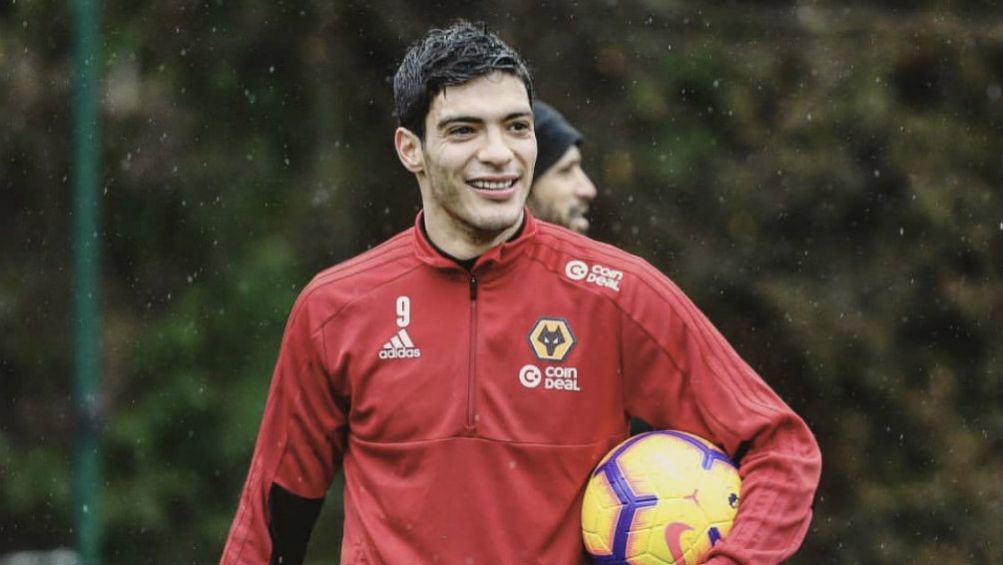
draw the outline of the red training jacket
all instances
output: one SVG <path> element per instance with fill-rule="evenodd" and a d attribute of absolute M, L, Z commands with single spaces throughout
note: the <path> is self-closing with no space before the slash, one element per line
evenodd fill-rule
<path fill-rule="evenodd" d="M 299 296 L 288 321 L 250 469 L 220 564 L 266 564 L 270 557 L 268 498 L 272 482 L 304 498 L 322 498 L 339 467 L 345 474 L 342 564 L 588 564 L 580 533 L 580 503 L 590 470 L 611 447 L 626 438 L 628 416 L 637 416 L 659 428 L 682 429 L 711 439 L 730 454 L 748 448 L 741 462 L 742 501 L 732 533 L 713 548 L 709 563 L 773 564 L 793 554 L 807 531 L 820 470 L 820 450 L 805 424 L 738 355 L 706 318 L 672 282 L 643 260 L 615 248 L 534 219 L 527 213 L 522 235 L 483 254 L 469 272 L 435 250 L 418 224 L 378 247 L 319 274 Z"/>

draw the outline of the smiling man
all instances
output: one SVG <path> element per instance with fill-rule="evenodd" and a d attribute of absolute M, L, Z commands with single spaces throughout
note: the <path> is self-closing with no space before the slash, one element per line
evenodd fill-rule
<path fill-rule="evenodd" d="M 708 564 L 775 563 L 794 553 L 806 533 L 820 467 L 819 450 L 808 428 L 741 358 L 676 286 L 642 259 L 533 218 L 525 207 L 537 152 L 530 76 L 517 53 L 482 28 L 461 22 L 445 30 L 433 30 L 409 49 L 395 77 L 394 91 L 399 123 L 393 139 L 400 162 L 417 180 L 423 206 L 414 226 L 364 254 L 322 272 L 303 290 L 289 316 L 251 465 L 221 564 L 301 564 L 322 499 L 336 472 L 343 471 L 345 516 L 341 564 L 586 564 L 580 528 L 582 494 L 592 468 L 609 449 L 628 436 L 627 419 L 636 415 L 660 428 L 682 429 L 708 438 L 739 462 L 743 481 L 742 501 L 732 532 L 713 549 Z"/>

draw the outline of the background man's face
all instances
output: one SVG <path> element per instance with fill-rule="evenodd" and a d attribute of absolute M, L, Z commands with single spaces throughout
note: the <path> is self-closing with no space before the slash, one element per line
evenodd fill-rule
<path fill-rule="evenodd" d="M 532 126 L 532 111 L 525 85 L 519 78 L 507 73 L 496 72 L 459 85 L 447 87 L 433 99 L 426 120 L 426 137 L 423 145 L 424 175 L 419 176 L 426 221 L 431 232 L 435 227 L 455 235 L 469 234 L 479 239 L 496 235 L 521 221 L 523 208 L 530 187 L 537 151 L 536 140 Z"/>
<path fill-rule="evenodd" d="M 589 222 L 585 216 L 589 208 L 589 204 L 597 195 L 596 187 L 581 167 L 581 155 L 577 146 L 572 145 L 559 160 L 538 179 L 532 189 L 528 204 L 535 215 L 540 218 L 569 228 L 580 233 L 585 233 L 589 227 Z"/>

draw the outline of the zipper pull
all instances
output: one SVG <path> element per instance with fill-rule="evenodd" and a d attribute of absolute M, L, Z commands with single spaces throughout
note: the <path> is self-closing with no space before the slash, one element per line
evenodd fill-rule
<path fill-rule="evenodd" d="M 471 275 L 469 283 L 470 293 L 470 300 L 477 300 L 477 280 L 475 276 Z"/>

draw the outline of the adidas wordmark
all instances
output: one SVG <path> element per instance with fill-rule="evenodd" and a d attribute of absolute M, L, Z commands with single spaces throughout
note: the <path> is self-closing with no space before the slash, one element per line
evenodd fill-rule
<path fill-rule="evenodd" d="M 379 353 L 379 358 L 384 360 L 389 359 L 395 359 L 418 358 L 421 356 L 421 350 L 415 346 L 407 332 L 403 327 L 387 342 L 383 346 Z"/>

